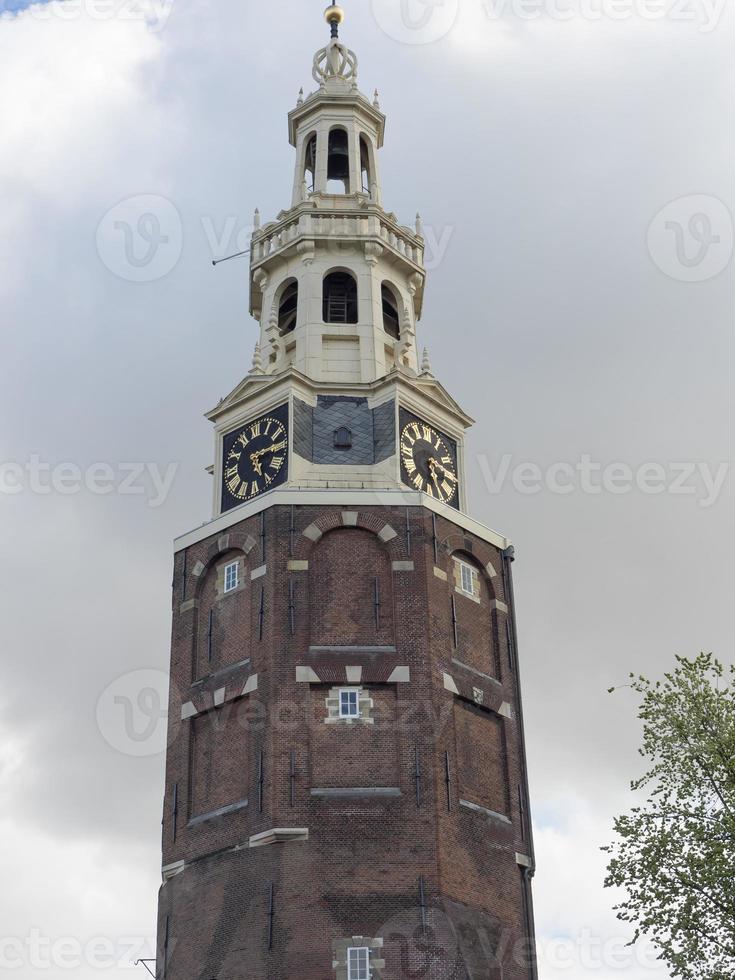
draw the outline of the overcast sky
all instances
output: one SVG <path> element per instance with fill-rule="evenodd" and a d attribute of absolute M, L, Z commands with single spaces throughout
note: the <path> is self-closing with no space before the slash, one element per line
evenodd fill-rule
<path fill-rule="evenodd" d="M 606 694 L 632 670 L 660 675 L 678 654 L 712 650 L 730 661 L 733 648 L 733 299 L 735 16 L 720 0 L 432 0 L 349 0 L 344 38 L 359 52 L 362 90 L 379 87 L 389 126 L 382 158 L 385 203 L 406 224 L 423 213 L 431 268 L 419 342 L 429 347 L 435 373 L 475 419 L 467 452 L 473 516 L 513 538 L 537 858 L 536 905 L 543 980 L 664 980 L 668 974 L 610 942 L 630 935 L 615 919 L 599 847 L 610 839 L 612 816 L 629 806 L 628 782 L 639 770 L 637 708 L 630 693 Z M 119 701 L 144 688 L 165 690 L 170 624 L 171 540 L 210 517 L 211 430 L 202 416 L 247 373 L 257 329 L 247 310 L 247 259 L 211 268 L 211 258 L 244 248 L 255 206 L 269 219 L 289 204 L 293 162 L 285 119 L 326 35 L 320 2 L 244 3 L 231 0 L 72 0 L 28 7 L 20 0 L 0 0 L 0 307 L 0 449 L 3 659 L 0 711 L 0 965 L 16 977 L 65 976 L 118 977 L 154 934 L 164 771 L 156 700 L 131 705 L 153 730 L 139 742 L 119 723 Z M 140 236 L 123 255 L 112 239 L 125 223 Z M 153 209 L 159 226 L 135 221 Z"/>

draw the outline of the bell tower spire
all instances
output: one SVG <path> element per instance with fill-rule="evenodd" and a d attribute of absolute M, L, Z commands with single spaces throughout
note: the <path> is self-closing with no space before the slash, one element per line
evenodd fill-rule
<path fill-rule="evenodd" d="M 207 416 L 216 424 L 214 516 L 281 486 L 318 489 L 393 490 L 410 487 L 461 511 L 465 506 L 463 440 L 471 420 L 443 388 L 423 359 L 419 323 L 422 312 L 425 280 L 423 227 L 419 217 L 405 224 L 384 206 L 380 164 L 387 122 L 377 95 L 366 96 L 358 86 L 358 57 L 341 36 L 345 12 L 334 2 L 324 12 L 331 36 L 312 58 L 313 91 L 301 90 L 288 116 L 289 141 L 295 156 L 290 205 L 269 221 L 256 217 L 250 249 L 250 312 L 258 323 L 255 358 L 243 382 Z M 265 446 L 246 452 L 231 442 L 242 420 L 261 419 L 271 433 L 290 420 L 293 437 L 285 454 L 274 451 L 271 469 L 260 464 Z M 272 415 L 272 406 L 282 411 L 283 417 Z"/>
<path fill-rule="evenodd" d="M 386 119 L 376 99 L 366 97 L 358 87 L 358 57 L 339 37 L 345 13 L 336 3 L 324 11 L 331 35 L 327 44 L 315 53 L 311 74 L 318 88 L 307 95 L 301 93 L 288 118 L 290 142 L 296 152 L 290 208 L 254 231 L 251 258 L 251 313 L 260 321 L 260 341 L 266 374 L 277 374 L 291 366 L 317 382 L 371 383 L 396 370 L 415 376 L 420 373 L 414 340 L 421 311 L 425 276 L 423 236 L 413 228 L 400 224 L 395 215 L 384 210 L 379 158 L 385 135 Z"/>

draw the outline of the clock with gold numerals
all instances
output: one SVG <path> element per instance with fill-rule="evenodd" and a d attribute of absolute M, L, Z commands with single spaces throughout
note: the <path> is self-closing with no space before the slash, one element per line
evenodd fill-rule
<path fill-rule="evenodd" d="M 402 409 L 400 416 L 400 452 L 402 481 L 408 486 L 425 493 L 444 503 L 459 509 L 459 481 L 457 461 L 457 444 L 428 423 Z"/>
<path fill-rule="evenodd" d="M 251 421 L 225 436 L 223 441 L 222 510 L 226 511 L 284 483 L 288 474 L 288 406 L 284 405 Z"/>

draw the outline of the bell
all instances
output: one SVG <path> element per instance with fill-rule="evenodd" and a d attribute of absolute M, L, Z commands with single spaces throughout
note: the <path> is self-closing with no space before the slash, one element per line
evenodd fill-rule
<path fill-rule="evenodd" d="M 346 146 L 332 149 L 329 155 L 328 166 L 328 180 L 347 180 L 349 177 L 349 154 Z"/>
<path fill-rule="evenodd" d="M 346 131 L 340 129 L 332 130 L 329 141 L 328 180 L 348 180 L 350 175 L 349 162 L 348 140 Z"/>

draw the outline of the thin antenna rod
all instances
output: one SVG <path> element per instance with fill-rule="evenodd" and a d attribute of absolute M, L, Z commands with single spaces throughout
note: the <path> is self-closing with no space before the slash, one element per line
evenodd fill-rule
<path fill-rule="evenodd" d="M 243 256 L 250 253 L 251 249 L 247 249 L 245 250 L 234 254 L 220 259 L 212 261 L 212 266 L 216 266 L 221 263 L 228 261 L 235 258 Z"/>

